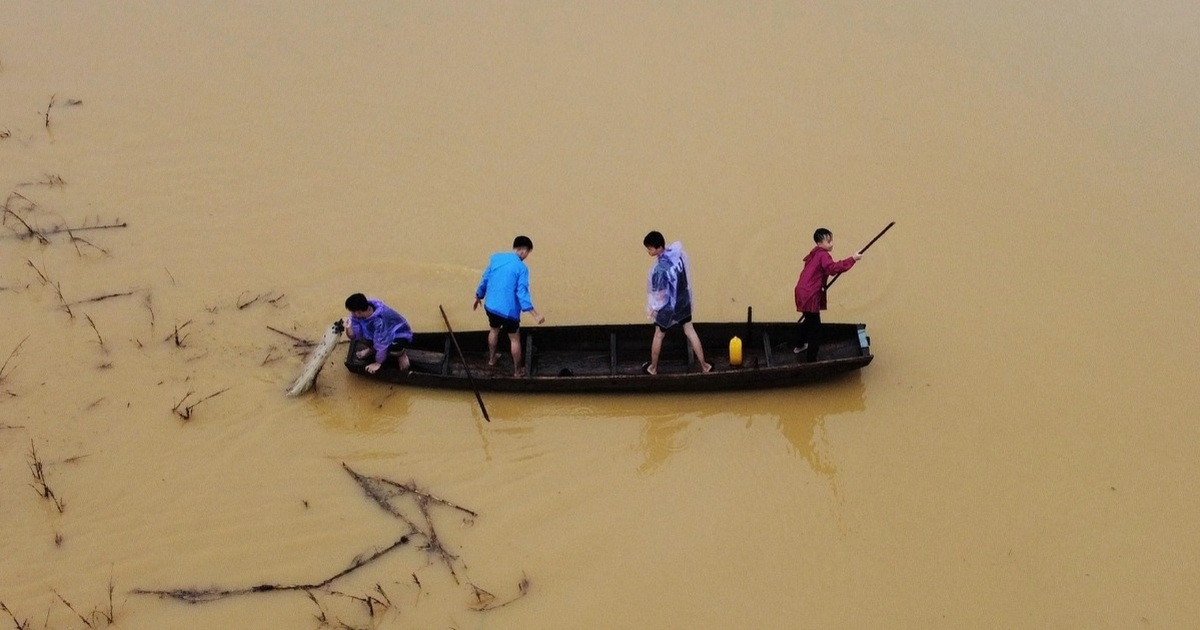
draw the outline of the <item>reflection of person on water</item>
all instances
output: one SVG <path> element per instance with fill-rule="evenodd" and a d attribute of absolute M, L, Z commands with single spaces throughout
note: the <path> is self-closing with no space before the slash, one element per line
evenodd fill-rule
<path fill-rule="evenodd" d="M 702 345 L 692 323 L 692 294 L 690 284 L 690 263 L 681 243 L 676 241 L 667 248 L 664 237 L 660 232 L 652 231 L 645 236 L 643 243 L 648 254 L 656 259 L 648 274 L 647 287 L 647 315 L 654 320 L 656 326 L 652 342 L 650 361 L 643 365 L 643 371 L 649 374 L 657 374 L 662 342 L 667 330 L 681 324 L 684 333 L 691 345 L 702 371 L 706 373 L 712 369 L 712 365 L 705 362 Z"/>
<path fill-rule="evenodd" d="M 488 364 L 494 366 L 498 360 L 498 344 L 500 331 L 505 332 L 509 337 L 515 377 L 523 375 L 522 353 L 519 333 L 521 312 L 528 312 L 539 325 L 545 320 L 534 308 L 529 289 L 529 271 L 524 261 L 533 249 L 532 240 L 525 236 L 519 236 L 514 239 L 512 252 L 500 252 L 492 255 L 476 290 L 473 310 L 477 310 L 482 302 L 489 319 L 488 354 Z"/>
<path fill-rule="evenodd" d="M 794 354 L 805 352 L 807 361 L 811 362 L 816 360 L 820 344 L 820 311 L 827 308 L 826 288 L 829 276 L 846 272 L 863 256 L 859 252 L 839 261 L 834 261 L 830 253 L 833 248 L 833 235 L 828 229 L 820 228 L 814 232 L 813 239 L 816 244 L 804 259 L 804 266 L 794 290 L 795 305 L 798 312 L 802 313 L 799 331 Z"/>
<path fill-rule="evenodd" d="M 356 357 L 361 360 L 365 360 L 373 354 L 375 360 L 364 368 L 368 373 L 375 374 L 390 354 L 396 356 L 402 373 L 409 370 L 409 359 L 405 350 L 413 337 L 411 326 L 403 316 L 377 299 L 369 299 L 361 293 L 356 293 L 346 298 L 345 305 L 350 314 L 345 323 L 345 333 L 350 340 L 360 339 L 368 346 L 357 351 Z"/>

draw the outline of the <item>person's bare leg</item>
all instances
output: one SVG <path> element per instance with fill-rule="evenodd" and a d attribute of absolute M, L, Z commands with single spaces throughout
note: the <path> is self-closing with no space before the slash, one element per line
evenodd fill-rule
<path fill-rule="evenodd" d="M 702 345 L 692 323 L 688 321 L 683 327 L 684 333 L 691 344 L 695 355 L 701 367 L 703 373 L 709 373 L 712 369 L 712 365 L 705 362 Z"/>
<path fill-rule="evenodd" d="M 663 340 L 665 336 L 665 331 L 656 326 L 654 335 L 652 341 L 650 362 L 647 370 L 651 375 L 656 375 L 658 371 L 658 366 Z"/>
<path fill-rule="evenodd" d="M 513 358 L 514 370 L 514 375 L 519 377 L 524 375 L 524 366 L 522 362 L 522 351 L 519 332 L 508 333 L 510 343 L 511 353 Z"/>
<path fill-rule="evenodd" d="M 490 328 L 488 336 L 488 366 L 495 366 L 498 360 L 498 353 L 497 349 L 498 345 L 498 339 L 500 330 L 497 328 Z"/>
<path fill-rule="evenodd" d="M 409 372 L 411 365 L 410 360 L 408 356 L 406 351 L 402 351 L 397 358 L 399 368 L 401 372 Z"/>

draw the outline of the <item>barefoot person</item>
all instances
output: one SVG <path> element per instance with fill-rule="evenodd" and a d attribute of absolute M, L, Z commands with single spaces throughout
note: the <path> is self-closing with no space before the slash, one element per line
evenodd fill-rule
<path fill-rule="evenodd" d="M 483 303 L 489 320 L 488 353 L 488 364 L 494 366 L 498 360 L 498 343 L 501 330 L 508 335 L 515 376 L 522 376 L 524 371 L 519 333 L 521 312 L 528 312 L 539 325 L 546 320 L 534 308 L 529 289 L 529 271 L 524 261 L 533 249 L 532 240 L 525 236 L 519 236 L 514 239 L 512 252 L 500 252 L 492 255 L 475 293 L 474 311 Z"/>
<path fill-rule="evenodd" d="M 692 323 L 692 295 L 689 276 L 690 264 L 681 242 L 676 241 L 668 247 L 662 234 L 657 231 L 651 231 L 644 237 L 643 244 L 648 254 L 656 259 L 648 274 L 647 287 L 647 315 L 654 321 L 656 326 L 652 342 L 650 361 L 643 365 L 643 371 L 649 374 L 657 374 L 662 342 L 667 330 L 680 325 L 693 350 L 702 372 L 707 373 L 712 369 L 712 365 L 705 362 L 702 345 Z"/>
<path fill-rule="evenodd" d="M 834 261 L 830 253 L 833 248 L 833 235 L 828 229 L 820 228 L 814 232 L 813 239 L 816 244 L 804 259 L 804 266 L 794 290 L 795 307 L 802 315 L 797 342 L 793 352 L 798 355 L 804 352 L 807 361 L 811 362 L 816 360 L 820 344 L 820 328 L 821 324 L 820 311 L 827 308 L 826 286 L 829 276 L 846 272 L 863 256 L 859 252 L 839 261 Z"/>
<path fill-rule="evenodd" d="M 371 374 L 377 373 L 390 353 L 397 358 L 400 370 L 406 373 L 411 365 L 405 349 L 412 340 L 412 329 L 405 318 L 379 300 L 369 299 L 362 293 L 356 293 L 346 298 L 345 307 L 351 314 L 346 319 L 344 327 L 347 337 L 352 340 L 361 339 L 366 346 L 356 352 L 357 359 L 365 360 L 373 356 L 374 361 L 366 366 L 366 371 Z"/>

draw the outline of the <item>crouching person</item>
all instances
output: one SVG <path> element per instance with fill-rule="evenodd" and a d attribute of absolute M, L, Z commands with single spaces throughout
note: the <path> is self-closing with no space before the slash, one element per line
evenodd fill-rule
<path fill-rule="evenodd" d="M 410 368 L 410 362 L 406 350 L 413 337 L 411 326 L 405 318 L 380 300 L 368 299 L 363 293 L 356 293 L 346 298 L 345 305 L 350 314 L 345 323 L 345 333 L 351 341 L 360 340 L 367 346 L 356 351 L 356 357 L 361 360 L 374 359 L 365 369 L 368 373 L 373 374 L 379 370 L 389 354 L 396 356 L 401 372 L 407 372 Z"/>

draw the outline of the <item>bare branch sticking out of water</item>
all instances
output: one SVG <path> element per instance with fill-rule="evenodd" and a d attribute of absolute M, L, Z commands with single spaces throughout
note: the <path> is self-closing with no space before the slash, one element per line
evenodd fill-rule
<path fill-rule="evenodd" d="M 73 226 L 60 225 L 52 228 L 34 230 L 37 234 L 18 234 L 18 238 L 28 238 L 32 237 L 37 238 L 44 243 L 49 243 L 46 237 L 66 233 L 74 238 L 74 232 L 114 229 L 124 228 L 128 227 L 128 223 L 118 220 L 112 223 L 91 225 Z M 19 217 L 9 209 L 5 208 L 6 212 L 5 216 L 11 215 L 19 219 Z"/>
<path fill-rule="evenodd" d="M 172 335 L 168 335 L 164 340 L 165 341 L 171 340 L 173 337 L 176 347 L 184 347 L 184 343 L 187 337 L 186 333 L 181 338 L 180 334 L 185 327 L 192 323 L 192 320 L 189 320 L 182 325 L 176 324 Z"/>
<path fill-rule="evenodd" d="M 9 354 L 5 361 L 0 366 L 0 383 L 2 383 L 11 372 L 8 368 L 11 361 L 16 357 L 24 343 L 28 340 L 29 336 L 27 336 L 19 342 Z"/>
<path fill-rule="evenodd" d="M 383 614 L 391 607 L 389 602 L 386 603 L 373 595 L 359 596 L 336 591 L 330 591 L 330 595 L 346 598 L 363 605 L 369 617 L 373 619 L 378 614 Z"/>
<path fill-rule="evenodd" d="M 18 619 L 14 613 L 0 600 L 0 610 L 3 610 L 10 618 L 17 630 L 30 630 L 31 627 L 28 619 L 22 620 Z"/>
<path fill-rule="evenodd" d="M 56 97 L 55 95 L 52 95 L 46 109 L 45 114 L 44 112 L 45 127 L 48 128 L 50 127 L 50 114 L 51 110 L 55 103 Z"/>
<path fill-rule="evenodd" d="M 11 137 L 11 132 L 8 128 L 0 129 L 0 140 L 7 139 Z"/>
<path fill-rule="evenodd" d="M 184 403 L 194 392 L 190 391 L 176 404 L 172 411 L 185 420 L 189 420 L 193 414 L 193 409 L 201 403 L 217 396 L 229 390 L 230 388 L 223 389 L 198 400 L 184 407 Z"/>
<path fill-rule="evenodd" d="M 46 179 L 32 182 L 23 182 L 17 185 L 20 186 L 34 186 L 61 187 L 65 186 L 65 181 L 61 176 L 54 174 L 47 174 Z"/>
<path fill-rule="evenodd" d="M 370 563 L 409 542 L 409 535 L 406 534 L 391 544 L 368 555 L 357 556 L 347 568 L 319 582 L 308 584 L 280 585 L 276 584 L 260 584 L 246 588 L 234 589 L 217 588 L 160 590 L 154 589 L 135 589 L 131 592 L 135 594 L 156 595 L 162 597 L 169 597 L 190 603 L 198 603 L 216 600 L 232 596 L 275 591 L 311 591 L 325 588 L 338 579 Z"/>
<path fill-rule="evenodd" d="M 144 304 L 149 312 L 150 320 L 150 326 L 153 331 L 155 323 L 155 314 L 152 303 L 152 296 L 148 290 L 144 299 Z"/>
<path fill-rule="evenodd" d="M 284 336 L 292 340 L 297 348 L 302 348 L 306 349 L 316 345 L 316 342 L 300 337 L 268 325 L 267 328 L 272 331 Z"/>
<path fill-rule="evenodd" d="M 43 244 L 48 244 L 49 240 L 42 232 L 34 228 L 17 214 L 6 206 L 4 209 L 4 216 L 11 216 L 25 228 L 26 233 L 19 235 L 23 238 L 34 238 Z"/>
<path fill-rule="evenodd" d="M 46 235 L 54 235 L 64 233 L 70 234 L 74 232 L 99 230 L 116 229 L 124 228 L 128 227 L 128 223 L 116 219 L 113 223 L 76 226 L 69 226 L 61 225 L 53 228 L 42 230 L 42 233 Z"/>
<path fill-rule="evenodd" d="M 92 628 L 94 627 L 92 623 L 75 609 L 73 605 L 62 596 L 57 590 L 51 589 L 61 602 L 66 605 L 68 609 L 76 615 L 87 627 Z"/>
<path fill-rule="evenodd" d="M 137 289 L 128 291 L 112 293 L 75 301 L 69 303 L 68 306 L 73 306 L 90 303 L 95 303 L 114 298 L 135 295 L 145 290 L 143 289 Z"/>
<path fill-rule="evenodd" d="M 482 612 L 497 609 L 508 605 L 520 599 L 529 593 L 530 582 L 527 576 L 523 575 L 517 586 L 518 594 L 509 600 L 497 603 L 494 595 L 479 587 L 474 584 L 470 584 L 476 597 L 476 602 L 475 609 Z"/>
<path fill-rule="evenodd" d="M 469 515 L 468 524 L 472 524 L 477 514 L 471 510 L 424 492 L 417 489 L 414 483 L 400 484 L 384 478 L 363 476 L 343 463 L 344 470 L 353 477 L 367 495 L 380 507 L 425 537 L 426 541 L 422 548 L 440 559 L 446 566 L 456 584 L 460 583 L 456 567 L 459 557 L 449 552 L 441 541 L 429 510 L 430 504 L 437 504 L 461 511 Z M 425 527 L 419 526 L 393 504 L 392 499 L 407 495 L 411 495 L 425 523 Z"/>
<path fill-rule="evenodd" d="M 93 320 L 90 315 L 85 313 L 84 316 L 93 330 L 98 340 L 99 345 L 103 350 L 107 351 L 104 341 Z"/>
<path fill-rule="evenodd" d="M 35 445 L 31 439 L 31 447 L 28 461 L 28 465 L 34 478 L 34 484 L 30 485 L 44 498 L 52 502 L 55 506 L 59 513 L 63 513 L 65 506 L 62 500 L 56 496 L 46 481 L 43 463 L 41 462 L 37 453 Z"/>
<path fill-rule="evenodd" d="M 45 272 L 37 267 L 32 261 L 27 259 L 26 261 L 29 267 L 33 268 L 43 282 L 53 288 L 61 304 L 71 318 L 74 319 L 74 314 L 62 293 L 60 284 L 49 279 Z"/>
<path fill-rule="evenodd" d="M 86 246 L 98 251 L 105 256 L 111 256 L 111 253 L 106 249 L 98 246 L 84 238 L 78 237 L 69 231 L 70 241 L 75 248 L 78 255 L 82 257 L 84 255 L 82 250 L 80 250 L 79 245 L 81 243 Z"/>

